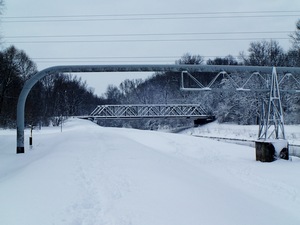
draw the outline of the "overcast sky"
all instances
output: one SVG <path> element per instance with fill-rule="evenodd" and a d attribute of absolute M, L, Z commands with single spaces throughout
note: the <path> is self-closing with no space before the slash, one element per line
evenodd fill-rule
<path fill-rule="evenodd" d="M 295 23 L 300 17 L 300 0 L 208 0 L 204 1 L 198 0 L 108 0 L 46 0 L 5 0 L 5 9 L 1 17 L 2 49 L 13 44 L 18 48 L 24 50 L 37 64 L 39 70 L 55 65 L 86 64 L 169 64 L 180 58 L 184 53 L 198 54 L 206 57 L 206 59 L 230 54 L 236 56 L 242 51 L 246 52 L 251 41 L 276 39 L 284 49 L 288 50 L 290 45 L 288 34 L 295 30 Z M 99 95 L 105 91 L 108 84 L 118 85 L 121 81 L 127 78 L 131 79 L 148 76 L 139 74 L 132 75 L 127 74 L 86 74 L 82 76 L 89 86 L 95 88 L 95 93 Z"/>

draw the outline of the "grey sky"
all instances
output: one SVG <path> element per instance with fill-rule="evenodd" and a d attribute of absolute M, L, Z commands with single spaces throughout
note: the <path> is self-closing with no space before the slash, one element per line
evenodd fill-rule
<path fill-rule="evenodd" d="M 246 1 L 238 0 L 211 0 L 207 1 L 195 0 L 147 0 L 112 0 L 108 1 L 90 0 L 54 0 L 50 1 L 40 0 L 5 0 L 6 8 L 2 16 L 1 29 L 3 48 L 13 44 L 18 48 L 23 49 L 37 64 L 39 70 L 55 65 L 78 64 L 106 64 L 173 63 L 185 53 L 198 54 L 209 57 L 230 55 L 237 56 L 240 51 L 247 51 L 250 42 L 261 38 L 277 40 L 286 51 L 290 47 L 288 32 L 295 30 L 295 23 L 300 17 L 300 0 L 251 0 Z M 100 94 L 104 92 L 108 84 L 118 85 L 121 81 L 127 78 L 131 79 L 146 76 L 139 74 L 134 75 L 124 74 L 87 74 L 82 76 L 89 86 L 95 88 L 95 93 Z M 260 33 L 266 31 L 271 32 L 275 31 L 280 33 Z M 252 13 L 264 11 L 266 13 Z M 40 22 L 45 19 L 49 22 Z M 223 14 L 219 12 L 232 12 Z"/>

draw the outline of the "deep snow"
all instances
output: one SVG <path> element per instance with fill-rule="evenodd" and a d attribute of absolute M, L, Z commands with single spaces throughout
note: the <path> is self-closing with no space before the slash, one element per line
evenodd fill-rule
<path fill-rule="evenodd" d="M 263 225 L 300 224 L 300 181 L 299 177 L 300 159 L 292 156 L 292 161 L 278 160 L 272 163 L 263 163 L 255 161 L 255 152 L 254 148 L 215 141 L 186 135 L 118 128 L 103 128 L 89 121 L 71 119 L 65 124 L 61 133 L 60 128 L 54 127 L 34 131 L 33 136 L 34 147 L 23 154 L 15 155 L 15 131 L 0 130 L 0 225 L 58 225 L 62 224 L 81 225 L 209 225 Z M 29 131 L 26 130 L 26 146 L 28 146 Z"/>
<path fill-rule="evenodd" d="M 257 125 L 239 125 L 227 123 L 223 123 L 221 124 L 217 122 L 213 122 L 208 124 L 195 128 L 188 129 L 183 131 L 182 133 L 193 135 L 198 135 L 210 137 L 211 136 L 215 137 L 232 138 L 247 140 L 251 140 L 252 141 L 257 140 L 258 136 L 258 132 L 259 126 Z M 300 145 L 300 125 L 285 125 L 285 134 L 286 138 L 289 142 L 289 144 L 296 145 Z"/>

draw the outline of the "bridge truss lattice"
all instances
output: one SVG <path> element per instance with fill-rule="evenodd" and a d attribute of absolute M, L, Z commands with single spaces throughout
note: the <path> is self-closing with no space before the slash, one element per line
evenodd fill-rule
<path fill-rule="evenodd" d="M 192 117 L 197 118 L 201 118 L 205 119 L 210 117 L 202 106 L 197 104 L 154 104 L 150 105 L 98 105 L 94 110 L 89 116 L 93 118 L 117 118 L 121 119 L 140 118 L 190 118 Z"/>

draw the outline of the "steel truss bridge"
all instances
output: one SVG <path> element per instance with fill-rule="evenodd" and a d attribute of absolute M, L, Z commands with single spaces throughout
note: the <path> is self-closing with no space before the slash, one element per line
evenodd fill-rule
<path fill-rule="evenodd" d="M 203 107 L 197 104 L 154 104 L 152 105 L 98 105 L 92 113 L 88 116 L 81 118 L 116 119 L 122 119 L 143 118 L 191 118 L 204 119 L 208 119 L 212 118 L 203 108 Z"/>
<path fill-rule="evenodd" d="M 224 82 L 224 79 L 231 82 L 233 89 L 240 91 L 249 91 L 256 88 L 248 86 L 251 79 L 257 80 L 256 78 L 261 79 L 266 81 L 266 88 L 259 87 L 256 89 L 266 89 L 270 91 L 268 109 L 265 115 L 266 118 L 262 124 L 262 128 L 260 128 L 260 138 L 268 138 L 269 127 L 275 127 L 276 139 L 281 126 L 283 131 L 282 107 L 281 108 L 279 87 L 288 78 L 295 80 L 294 84 L 297 86 L 300 84 L 299 79 L 295 78 L 295 74 L 300 74 L 300 67 L 277 67 L 275 70 L 273 67 L 253 66 L 240 66 L 218 65 L 173 65 L 168 65 L 79 65 L 55 66 L 42 70 L 26 81 L 19 96 L 17 108 L 17 140 L 16 153 L 25 153 L 24 140 L 25 114 L 25 103 L 28 95 L 34 85 L 41 79 L 49 75 L 64 73 L 87 73 L 120 72 L 173 72 L 182 73 L 182 79 L 181 90 L 211 90 L 218 81 Z M 195 78 L 191 73 L 202 73 L 200 72 L 211 73 L 219 73 L 209 84 L 202 83 Z M 147 112 L 152 113 L 157 112 L 161 109 L 153 107 L 139 111 L 138 107 L 125 107 L 120 112 L 125 112 L 129 115 L 138 112 Z M 173 117 L 176 111 L 188 115 L 192 115 L 193 110 L 183 109 L 171 107 L 169 108 L 165 107 L 165 113 Z M 239 76 L 246 72 L 251 73 L 248 80 L 243 84 L 239 84 Z M 196 84 L 196 86 L 190 87 L 185 84 L 185 77 L 191 78 Z M 298 87 L 285 89 L 288 91 L 299 93 Z M 240 74 L 235 81 L 233 78 L 232 73 Z M 272 74 L 270 79 L 264 78 L 263 74 Z M 278 74 L 282 74 L 284 78 L 278 80 Z M 205 116 L 200 109 L 199 115 Z M 97 108 L 97 114 L 101 111 Z M 108 112 L 114 111 L 112 110 L 105 110 Z"/>

